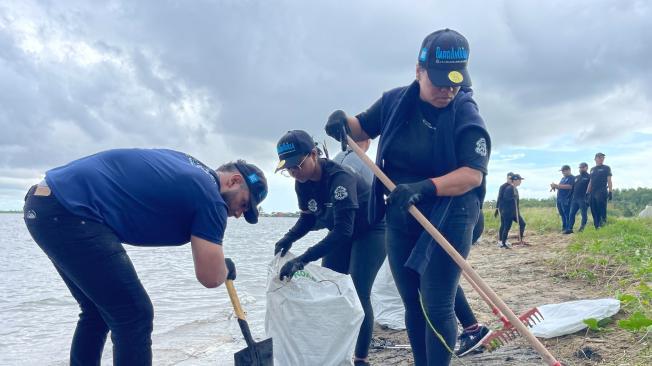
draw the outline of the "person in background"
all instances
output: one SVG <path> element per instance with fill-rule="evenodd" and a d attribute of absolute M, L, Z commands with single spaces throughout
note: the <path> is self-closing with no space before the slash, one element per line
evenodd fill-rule
<path fill-rule="evenodd" d="M 243 215 L 248 223 L 255 224 L 258 220 L 258 206 L 267 196 L 267 184 L 262 170 L 242 160 L 222 165 L 214 171 L 190 155 L 172 150 L 154 149 L 116 149 L 98 153 L 48 171 L 43 181 L 29 189 L 24 208 L 24 220 L 32 237 L 52 262 L 81 309 L 70 352 L 70 365 L 99 365 L 106 338 L 110 330 L 113 343 L 114 365 L 152 365 L 151 336 L 153 325 L 153 306 L 122 244 L 126 243 L 138 246 L 178 246 L 190 242 L 197 280 L 206 287 L 213 288 L 235 277 L 235 266 L 223 257 L 222 243 L 228 215 L 237 218 Z"/>
<path fill-rule="evenodd" d="M 606 224 L 607 218 L 607 201 L 611 201 L 613 188 L 611 179 L 612 175 L 611 168 L 604 164 L 605 154 L 600 152 L 595 155 L 594 160 L 596 164 L 590 171 L 590 181 L 587 190 L 589 196 L 590 206 L 595 228 L 597 229 Z"/>
<path fill-rule="evenodd" d="M 524 234 L 526 225 L 525 221 L 520 213 L 520 200 L 517 187 L 521 185 L 523 178 L 518 174 L 514 173 L 510 179 L 509 185 L 505 187 L 502 198 L 500 208 L 500 212 L 501 222 L 499 230 L 499 237 L 498 248 L 510 249 L 513 246 L 507 240 L 508 234 L 511 228 L 513 222 L 518 222 L 519 226 L 519 231 L 521 242 L 520 244 L 525 244 L 524 239 Z"/>
<path fill-rule="evenodd" d="M 330 115 L 325 127 L 326 133 L 340 142 L 347 134 L 357 141 L 380 136 L 376 163 L 397 186 L 390 194 L 378 179 L 374 179 L 370 202 L 372 221 L 385 216 L 387 221 L 386 242 L 390 267 L 405 307 L 405 322 L 416 366 L 427 365 L 446 365 L 450 363 L 456 339 L 457 328 L 454 307 L 461 269 L 408 212 L 414 204 L 464 258 L 471 248 L 472 235 L 486 191 L 486 176 L 491 147 L 489 134 L 472 95 L 471 82 L 467 67 L 469 48 L 467 40 L 458 32 L 448 29 L 443 29 L 426 36 L 419 50 L 415 73 L 416 79 L 411 85 L 397 88 L 384 93 L 368 110 L 355 116 L 348 116 L 339 109 Z M 481 341 L 487 330 L 475 337 Z"/>
<path fill-rule="evenodd" d="M 367 207 L 370 186 L 364 179 L 350 168 L 320 157 L 320 152 L 312 138 L 304 130 L 289 131 L 278 141 L 277 148 L 279 163 L 276 170 L 295 179 L 295 188 L 301 213 L 299 219 L 283 238 L 276 243 L 274 253 L 283 256 L 288 252 L 294 242 L 306 235 L 310 231 L 325 228 L 329 231 L 325 238 L 309 248 L 302 254 L 284 264 L 279 273 L 280 279 L 291 278 L 309 262 L 322 258 L 322 266 L 344 274 L 350 274 L 365 314 L 363 322 L 360 328 L 354 354 L 354 362 L 356 366 L 368 365 L 367 358 L 373 331 L 374 317 L 370 298 L 373 282 L 386 256 L 384 243 L 385 227 L 383 220 L 373 223 L 369 221 Z"/>
<path fill-rule="evenodd" d="M 371 186 L 373 180 L 374 174 L 355 153 L 348 145 L 346 151 L 340 151 L 332 160 L 342 165 L 346 165 L 350 167 L 357 173 L 364 178 L 365 181 Z M 371 139 L 367 139 L 365 140 L 357 141 L 356 144 L 365 152 L 367 152 L 371 144 Z"/>
<path fill-rule="evenodd" d="M 578 231 L 582 232 L 584 229 L 587 222 L 587 213 L 588 207 L 586 198 L 586 194 L 590 178 L 588 171 L 588 163 L 582 162 L 579 166 L 580 174 L 575 177 L 575 182 L 573 186 L 568 222 L 568 228 L 565 233 L 569 234 L 573 232 L 576 215 L 579 210 L 581 213 L 581 222 Z"/>
<path fill-rule="evenodd" d="M 560 170 L 563 175 L 559 183 L 550 183 L 551 191 L 557 191 L 557 199 L 556 201 L 559 214 L 561 218 L 562 226 L 561 232 L 565 234 L 570 234 L 569 223 L 569 218 L 571 198 L 575 178 L 571 173 L 571 167 L 564 164 Z"/>
<path fill-rule="evenodd" d="M 514 173 L 512 172 L 508 172 L 506 178 L 506 182 L 502 184 L 499 188 L 498 195 L 496 201 L 496 207 L 494 213 L 494 217 L 498 217 L 500 211 L 499 208 L 501 204 L 504 190 L 507 186 L 511 185 L 511 178 Z"/>

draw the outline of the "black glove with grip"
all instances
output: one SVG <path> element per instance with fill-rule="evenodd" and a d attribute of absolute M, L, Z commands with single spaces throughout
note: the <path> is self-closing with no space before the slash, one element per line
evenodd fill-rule
<path fill-rule="evenodd" d="M 296 272 L 302 270 L 306 264 L 301 255 L 291 260 L 284 264 L 279 273 L 279 277 L 282 282 L 286 278 L 291 279 Z"/>
<path fill-rule="evenodd" d="M 336 110 L 329 116 L 327 122 L 325 126 L 325 130 L 326 134 L 336 140 L 341 142 L 342 140 L 346 141 L 344 134 L 350 135 L 351 131 L 348 123 L 346 114 L 341 110 Z"/>
<path fill-rule="evenodd" d="M 286 235 L 275 244 L 274 256 L 275 255 L 277 255 L 280 251 L 281 255 L 281 258 L 285 256 L 292 246 L 294 241 Z"/>
<path fill-rule="evenodd" d="M 608 193 L 608 201 L 611 201 L 613 197 L 612 198 L 612 193 L 610 190 Z"/>
<path fill-rule="evenodd" d="M 410 183 L 400 184 L 392 191 L 387 199 L 388 203 L 398 205 L 404 210 L 408 210 L 413 205 L 418 203 L 424 199 L 433 198 L 437 196 L 437 190 L 435 185 L 430 178 L 414 183 Z"/>
<path fill-rule="evenodd" d="M 227 270 L 227 280 L 235 280 L 236 278 L 236 268 L 234 263 L 231 258 L 225 258 L 225 262 Z"/>

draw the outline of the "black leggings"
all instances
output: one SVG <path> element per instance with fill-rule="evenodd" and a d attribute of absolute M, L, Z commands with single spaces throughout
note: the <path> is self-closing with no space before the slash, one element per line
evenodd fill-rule
<path fill-rule="evenodd" d="M 386 238 L 388 257 L 393 276 L 405 307 L 405 322 L 416 366 L 448 365 L 452 355 L 427 324 L 419 301 L 419 291 L 422 296 L 428 318 L 436 330 L 444 339 L 449 349 L 454 349 L 457 335 L 457 325 L 455 309 L 456 297 L 464 299 L 464 294 L 458 287 L 461 270 L 443 249 L 436 244 L 430 261 L 422 277 L 404 265 L 423 230 L 421 226 L 409 213 L 390 204 L 387 209 L 387 231 Z M 449 210 L 447 220 L 440 230 L 443 235 L 465 259 L 470 251 L 473 227 L 477 221 L 479 210 L 479 203 L 476 197 L 468 195 L 455 198 Z M 431 208 L 427 205 L 419 205 L 419 209 L 427 215 Z M 472 312 L 466 303 L 467 315 Z M 468 323 L 473 320 L 463 320 Z"/>
<path fill-rule="evenodd" d="M 384 239 L 385 233 L 385 227 L 384 222 L 374 226 L 364 234 L 348 245 L 341 245 L 335 250 L 323 257 L 322 266 L 344 274 L 350 274 L 365 314 L 358 336 L 355 349 L 355 357 L 362 359 L 367 357 L 373 332 L 374 316 L 370 298 L 372 286 L 379 270 L 386 256 Z"/>
<path fill-rule="evenodd" d="M 52 196 L 33 196 L 34 186 L 26 197 L 24 209 L 25 223 L 34 240 L 49 257 L 81 309 L 70 351 L 70 365 L 99 365 L 106 338 L 109 331 L 114 345 L 113 355 L 114 365 L 151 365 L 151 335 L 154 315 L 152 304 L 136 273 L 132 264 L 117 236 L 105 225 L 74 215 L 68 211 Z"/>
<path fill-rule="evenodd" d="M 514 213 L 507 213 L 503 214 L 501 211 L 501 224 L 499 230 L 499 239 L 503 244 L 507 241 L 507 237 L 512 225 L 514 221 Z M 523 238 L 526 225 L 525 221 L 521 215 L 518 216 L 519 225 L 519 229 L 520 237 Z"/>

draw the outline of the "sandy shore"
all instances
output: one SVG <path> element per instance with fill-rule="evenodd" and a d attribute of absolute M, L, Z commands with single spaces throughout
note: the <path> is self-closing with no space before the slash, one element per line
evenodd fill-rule
<path fill-rule="evenodd" d="M 559 271 L 550 264 L 550 259 L 557 257 L 559 252 L 568 245 L 569 237 L 559 234 L 532 236 L 525 234 L 530 246 L 515 246 L 512 250 L 500 249 L 495 245 L 495 240 L 482 239 L 472 250 L 469 261 L 479 274 L 506 303 L 514 312 L 519 313 L 539 305 L 584 299 L 590 299 L 614 296 L 604 289 L 593 287 L 582 281 L 564 279 L 558 276 Z M 646 347 L 650 348 L 650 344 L 642 343 L 630 333 L 617 329 L 613 331 L 599 334 L 592 333 L 587 336 L 585 331 L 570 335 L 542 341 L 551 353 L 565 365 L 649 365 L 649 360 L 634 359 L 634 355 Z M 542 359 L 522 337 L 492 352 L 470 355 L 453 361 L 452 365 L 545 365 Z M 410 350 L 404 349 L 371 350 L 370 361 L 372 365 L 398 365 L 405 366 L 414 364 Z M 478 320 L 497 330 L 500 326 L 488 307 L 463 279 L 462 284 Z M 376 325 L 374 337 L 386 339 L 395 344 L 409 344 L 406 332 L 386 329 Z M 495 233 L 485 233 L 485 238 L 493 238 Z"/>

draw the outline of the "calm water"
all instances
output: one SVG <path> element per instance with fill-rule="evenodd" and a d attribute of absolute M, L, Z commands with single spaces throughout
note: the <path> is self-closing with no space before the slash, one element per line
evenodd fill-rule
<path fill-rule="evenodd" d="M 206 289 L 195 280 L 190 244 L 178 247 L 140 248 L 126 245 L 127 250 L 154 305 L 155 313 L 153 337 L 154 365 L 233 365 L 233 353 L 245 347 L 225 288 Z M 51 263 L 31 238 L 23 223 L 21 214 L 0 214 L 0 365 L 67 365 L 70 343 L 77 319 L 78 307 Z M 225 254 L 233 258 L 237 266 L 238 276 L 235 284 L 255 339 L 264 339 L 265 292 L 268 263 L 272 260 L 274 243 L 294 224 L 296 218 L 261 218 L 257 225 L 249 225 L 243 220 L 229 220 L 224 241 Z M 310 234 L 292 247 L 295 253 L 303 250 L 324 236 L 325 231 Z M 112 365 L 111 353 L 112 345 L 109 338 L 105 347 L 103 364 Z"/>

